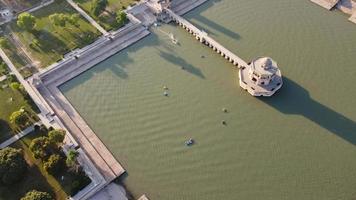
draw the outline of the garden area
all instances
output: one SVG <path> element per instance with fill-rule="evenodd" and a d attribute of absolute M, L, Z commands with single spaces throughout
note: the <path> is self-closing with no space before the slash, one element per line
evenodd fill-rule
<path fill-rule="evenodd" d="M 127 21 L 126 16 L 123 11 L 130 5 L 134 5 L 137 0 L 74 0 L 74 1 L 104 28 L 108 31 L 115 30 L 123 26 Z"/>
<path fill-rule="evenodd" d="M 13 144 L 10 148 L 20 150 L 25 163 L 21 162 L 21 165 L 25 165 L 25 169 L 17 169 L 12 176 L 16 179 L 8 179 L 6 175 L 13 170 L 8 166 L 3 168 L 4 163 L 2 163 L 2 154 L 7 148 L 0 150 L 0 200 L 17 200 L 24 196 L 30 191 L 34 190 L 44 192 L 46 193 L 46 198 L 42 198 L 45 200 L 57 199 L 58 200 L 63 200 L 70 196 L 74 195 L 90 183 L 91 181 L 86 175 L 76 160 L 78 153 L 73 150 L 69 151 L 68 155 L 64 154 L 61 147 L 66 133 L 62 130 L 56 130 L 52 129 L 48 130 L 43 126 L 37 126 L 34 132 L 30 134 Z M 20 200 L 32 200 L 35 198 L 24 198 Z M 5 173 L 7 169 L 8 173 Z"/>
<path fill-rule="evenodd" d="M 21 84 L 19 83 L 14 75 L 9 75 L 6 67 L 3 71 L 1 67 L 0 75 L 1 74 L 7 78 L 0 82 L 0 143 L 8 139 L 18 132 L 33 124 L 39 120 L 36 114 L 39 110 Z M 0 64 L 0 66 L 4 66 L 4 64 Z"/>
<path fill-rule="evenodd" d="M 36 69 L 34 69 L 27 65 L 25 60 L 20 55 L 13 43 L 13 42 L 10 41 L 8 37 L 5 37 L 3 36 L 7 34 L 3 34 L 0 38 L 0 46 L 4 51 L 6 55 L 7 55 L 14 65 L 18 70 L 24 78 L 31 76 Z"/>
<path fill-rule="evenodd" d="M 95 41 L 100 34 L 101 33 L 82 17 L 64 0 L 56 0 L 55 2 L 32 13 L 23 13 L 18 16 L 18 19 L 13 21 L 10 25 L 11 31 L 17 36 L 25 50 L 39 67 L 46 67 L 53 63 L 62 59 L 65 54 L 77 48 L 81 48 Z M 11 54 L 11 48 L 5 49 L 7 51 Z"/>

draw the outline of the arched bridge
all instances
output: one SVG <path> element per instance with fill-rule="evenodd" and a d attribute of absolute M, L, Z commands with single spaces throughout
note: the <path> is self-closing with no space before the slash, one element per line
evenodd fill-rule
<path fill-rule="evenodd" d="M 234 65 L 239 67 L 239 68 L 243 67 L 247 67 L 248 65 L 245 61 L 230 51 L 222 45 L 209 36 L 208 35 L 207 33 L 199 29 L 192 24 L 187 20 L 180 16 L 176 14 L 171 10 L 169 9 L 164 9 L 165 13 L 169 15 L 169 16 L 174 22 L 178 24 L 194 36 L 198 40 L 202 43 L 208 46 L 223 57 Z"/>

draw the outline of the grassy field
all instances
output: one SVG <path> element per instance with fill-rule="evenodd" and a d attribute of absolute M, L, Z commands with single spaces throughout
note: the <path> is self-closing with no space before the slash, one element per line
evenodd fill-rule
<path fill-rule="evenodd" d="M 10 116 L 12 112 L 19 110 L 23 106 L 28 110 L 32 111 L 33 110 L 30 104 L 19 91 L 15 90 L 12 89 L 8 87 L 0 90 L 0 142 L 4 141 L 12 136 L 13 136 L 13 131 L 11 131 L 16 129 L 9 121 L 9 116 Z"/>
<path fill-rule="evenodd" d="M 133 4 L 134 3 L 138 1 L 136 0 L 108 0 L 108 6 L 106 7 L 106 11 L 102 15 L 98 17 L 93 14 L 91 10 L 91 7 L 93 0 L 74 0 L 75 2 L 79 4 L 82 9 L 83 9 L 93 18 L 104 28 L 108 31 L 119 28 L 118 27 L 117 25 L 116 27 L 114 22 L 113 24 L 113 20 L 115 20 L 115 16 L 113 16 L 113 14 L 119 12 L 117 11 L 125 10 L 128 6 Z"/>
<path fill-rule="evenodd" d="M 34 102 L 30 99 L 28 95 L 24 95 L 23 93 L 18 90 L 14 90 L 7 85 L 14 81 L 18 81 L 12 76 L 8 76 L 7 80 L 0 82 L 0 143 L 11 137 L 17 128 L 9 122 L 9 118 L 12 112 L 17 111 L 24 106 L 26 110 L 30 112 L 35 121 L 37 120 L 37 116 L 34 114 L 39 111 Z M 8 87 L 3 88 L 6 84 Z"/>
<path fill-rule="evenodd" d="M 0 76 L 5 75 L 9 73 L 9 71 L 4 61 L 0 58 Z"/>
<path fill-rule="evenodd" d="M 56 0 L 55 2 L 33 13 L 33 14 L 37 19 L 34 33 L 30 33 L 21 29 L 17 26 L 16 21 L 12 22 L 11 27 L 12 31 L 18 36 L 22 43 L 30 54 L 32 58 L 39 62 L 39 67 L 45 67 L 63 58 L 63 55 L 74 49 L 83 47 L 93 42 L 101 34 L 83 18 L 81 16 L 78 21 L 79 27 L 67 23 L 65 27 L 60 27 L 53 25 L 49 19 L 50 14 L 61 13 L 69 15 L 76 14 L 78 13 L 64 0 Z M 36 45 L 30 45 L 35 42 L 36 40 Z"/>
<path fill-rule="evenodd" d="M 10 40 L 9 40 L 5 37 L 3 37 L 5 35 L 1 35 L 1 36 L 6 39 L 9 46 L 8 48 L 2 48 L 6 54 L 10 59 L 15 66 L 15 67 L 19 69 L 20 68 L 26 65 L 26 62 L 22 59 L 18 53 L 16 48 Z"/>

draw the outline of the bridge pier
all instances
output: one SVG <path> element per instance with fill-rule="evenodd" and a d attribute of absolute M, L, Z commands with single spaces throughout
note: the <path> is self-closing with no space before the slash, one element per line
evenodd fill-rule
<path fill-rule="evenodd" d="M 208 34 L 203 31 L 201 31 L 196 27 L 188 21 L 181 17 L 177 15 L 172 11 L 168 9 L 167 10 L 167 14 L 170 15 L 173 20 L 182 27 L 188 32 L 193 35 L 194 38 L 207 46 L 212 49 L 223 57 L 229 62 L 235 66 L 242 67 L 245 65 L 247 66 L 244 61 L 214 40 L 208 36 Z"/>

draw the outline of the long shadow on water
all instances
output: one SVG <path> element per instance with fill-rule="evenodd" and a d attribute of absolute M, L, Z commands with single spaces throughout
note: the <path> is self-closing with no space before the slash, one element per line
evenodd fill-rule
<path fill-rule="evenodd" d="M 192 17 L 188 17 L 190 22 L 193 18 L 194 19 L 205 25 L 205 28 L 208 33 L 212 35 L 214 35 L 215 34 L 211 31 L 209 31 L 209 29 L 213 29 L 218 32 L 220 32 L 224 35 L 226 35 L 236 40 L 241 38 L 241 36 L 237 33 L 231 30 L 226 27 L 219 24 L 209 19 L 202 15 L 202 11 L 203 12 L 214 6 L 215 3 L 221 2 L 221 0 L 211 0 L 205 3 L 201 6 L 197 8 L 195 13 Z M 195 24 L 197 26 L 204 29 L 204 27 L 200 27 L 199 25 Z"/>
<path fill-rule="evenodd" d="M 312 121 L 331 132 L 337 135 L 347 141 L 355 145 L 356 143 L 356 123 L 352 120 L 318 102 L 310 97 L 309 92 L 304 88 L 299 85 L 286 77 L 283 78 L 284 83 L 283 88 L 272 98 L 259 98 L 260 100 L 276 109 L 285 114 L 301 115 Z"/>
<path fill-rule="evenodd" d="M 203 79 L 205 78 L 204 74 L 202 73 L 200 69 L 195 67 L 187 62 L 187 61 L 180 57 L 173 54 L 174 53 L 169 53 L 162 51 L 160 51 L 160 57 L 170 62 L 174 65 L 181 67 L 185 68 L 183 69 L 185 70 L 192 74 L 197 76 Z"/>

